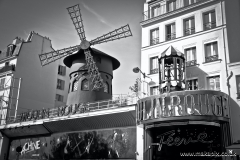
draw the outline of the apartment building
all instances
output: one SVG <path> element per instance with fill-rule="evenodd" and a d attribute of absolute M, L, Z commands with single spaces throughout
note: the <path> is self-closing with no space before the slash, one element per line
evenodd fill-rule
<path fill-rule="evenodd" d="M 68 70 L 61 60 L 59 60 L 49 65 L 42 67 L 38 55 L 43 52 L 46 52 L 54 50 L 52 47 L 50 39 L 46 37 L 42 36 L 35 32 L 31 32 L 26 40 L 16 37 L 11 44 L 1 51 L 0 58 L 0 79 L 1 85 L 0 89 L 1 101 L 1 115 L 3 120 L 6 118 L 12 118 L 21 112 L 24 112 L 44 108 L 53 108 L 62 105 L 66 104 L 67 99 L 69 79 Z M 4 121 L 2 121 L 3 125 Z"/>
<path fill-rule="evenodd" d="M 240 4 L 239 0 L 233 0 L 229 1 L 225 0 L 146 0 L 144 6 L 143 19 L 140 24 L 142 28 L 141 68 L 155 83 L 148 83 L 149 95 L 159 95 L 159 59 L 164 51 L 171 50 L 170 52 L 181 52 L 185 55 L 186 65 L 186 90 L 213 90 L 220 91 L 229 95 L 230 103 L 230 120 L 232 139 L 233 142 L 240 140 L 240 129 L 239 125 L 240 115 L 240 98 L 239 94 L 240 82 L 240 57 L 239 53 L 240 47 L 239 43 L 240 39 L 239 29 L 240 27 Z"/>

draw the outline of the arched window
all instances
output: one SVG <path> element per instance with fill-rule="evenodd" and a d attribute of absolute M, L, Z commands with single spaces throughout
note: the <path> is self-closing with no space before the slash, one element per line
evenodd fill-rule
<path fill-rule="evenodd" d="M 78 83 L 79 81 L 77 79 L 73 81 L 72 89 L 73 93 L 75 91 L 77 91 L 78 87 Z"/>
<path fill-rule="evenodd" d="M 87 79 L 83 79 L 85 80 L 82 80 L 81 87 L 82 90 L 89 90 L 89 81 Z"/>
<path fill-rule="evenodd" d="M 109 86 L 107 82 L 105 83 L 104 84 L 104 92 L 107 93 L 109 92 Z"/>

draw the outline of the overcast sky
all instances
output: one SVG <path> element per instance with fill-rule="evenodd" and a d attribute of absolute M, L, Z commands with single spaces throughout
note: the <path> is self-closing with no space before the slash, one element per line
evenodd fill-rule
<path fill-rule="evenodd" d="M 143 7 L 145 0 L 0 0 L 0 50 L 4 49 L 17 36 L 26 39 L 30 31 L 34 31 L 43 36 L 49 37 L 55 50 L 64 48 L 75 45 L 80 44 L 79 38 L 72 22 L 66 8 L 76 4 L 80 4 L 81 11 L 87 40 L 91 40 L 108 32 L 125 25 L 129 23 L 133 36 L 111 42 L 96 45 L 94 47 L 118 59 L 121 63 L 120 68 L 114 71 L 113 86 L 113 94 L 126 94 L 130 91 L 129 86 L 133 85 L 135 81 L 140 75 L 132 72 L 133 67 L 140 67 L 140 57 L 141 31 L 140 22 L 142 18 Z"/>

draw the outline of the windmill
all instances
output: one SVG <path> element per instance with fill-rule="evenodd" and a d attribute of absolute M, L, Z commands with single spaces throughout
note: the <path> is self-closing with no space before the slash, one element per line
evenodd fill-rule
<path fill-rule="evenodd" d="M 103 81 L 96 65 L 94 61 L 93 57 L 91 53 L 90 46 L 91 46 L 102 43 L 132 36 L 132 34 L 129 25 L 126 25 L 121 27 L 90 41 L 87 41 L 86 39 L 84 27 L 82 17 L 80 10 L 79 4 L 69 7 L 67 9 L 73 23 L 81 41 L 80 45 L 78 45 L 46 53 L 39 54 L 40 62 L 41 60 L 41 65 L 44 66 L 53 62 L 59 59 L 72 54 L 77 53 L 80 49 L 84 50 L 86 65 L 88 70 L 89 78 L 92 78 L 91 83 L 93 83 L 93 87 L 92 90 L 96 90 L 102 87 L 103 87 Z"/>

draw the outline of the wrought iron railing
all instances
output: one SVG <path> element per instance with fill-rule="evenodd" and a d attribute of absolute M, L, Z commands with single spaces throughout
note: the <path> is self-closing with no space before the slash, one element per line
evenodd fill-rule
<path fill-rule="evenodd" d="M 171 40 L 176 38 L 176 33 L 170 33 L 172 34 L 167 34 L 166 36 L 166 40 Z"/>
<path fill-rule="evenodd" d="M 15 71 L 15 65 L 7 65 L 1 68 L 0 69 L 0 73 L 3 73 L 9 71 Z"/>
<path fill-rule="evenodd" d="M 190 35 L 195 33 L 195 27 L 190 28 L 186 29 L 185 29 L 184 33 L 186 34 L 184 34 L 185 36 Z"/>
<path fill-rule="evenodd" d="M 150 74 L 155 74 L 159 72 L 159 69 L 157 68 L 153 68 L 155 69 L 150 69 Z"/>
<path fill-rule="evenodd" d="M 168 13 L 173 12 L 180 9 L 185 7 L 190 6 L 203 1 L 208 1 L 206 0 L 195 0 L 197 1 L 193 1 L 193 3 L 189 4 L 178 5 L 177 4 L 175 8 L 177 9 L 171 10 L 171 11 L 167 9 L 167 5 L 159 5 L 159 7 L 158 8 L 154 7 L 150 9 L 147 11 L 143 12 L 143 21 L 144 21 L 160 16 Z M 180 0 L 176 0 L 178 1 Z M 179 2 L 177 3 L 179 4 Z"/>
<path fill-rule="evenodd" d="M 42 110 L 26 110 L 26 109 L 20 113 L 16 114 L 16 116 L 8 116 L 6 119 L 5 124 L 0 124 L 3 125 L 13 123 L 17 123 L 22 122 L 40 120 L 38 119 L 52 118 L 71 115 L 72 109 L 66 108 L 69 106 L 63 106 L 55 108 Z M 92 102 L 79 104 L 79 106 L 78 110 L 75 114 L 81 114 L 85 113 L 94 112 L 102 110 L 110 110 L 116 108 L 125 107 L 131 105 L 136 104 L 138 99 L 136 96 L 124 95 L 118 95 L 120 96 L 115 96 L 111 99 L 107 100 Z M 18 112 L 16 111 L 18 110 L 13 110 L 14 111 Z M 15 115 L 15 114 L 13 114 L 11 115 Z"/>
<path fill-rule="evenodd" d="M 209 22 L 204 24 L 204 30 L 208 30 L 216 27 L 216 21 L 212 21 L 214 22 Z"/>
<path fill-rule="evenodd" d="M 211 62 L 219 60 L 218 57 L 218 55 L 211 55 L 213 56 L 209 56 L 205 57 L 205 63 Z"/>
<path fill-rule="evenodd" d="M 159 37 L 155 38 L 154 38 L 150 40 L 150 45 L 154 45 L 159 43 Z"/>
<path fill-rule="evenodd" d="M 192 66 L 193 66 L 197 65 L 197 61 L 195 60 L 190 60 L 192 61 L 187 61 L 186 64 L 187 67 Z"/>

